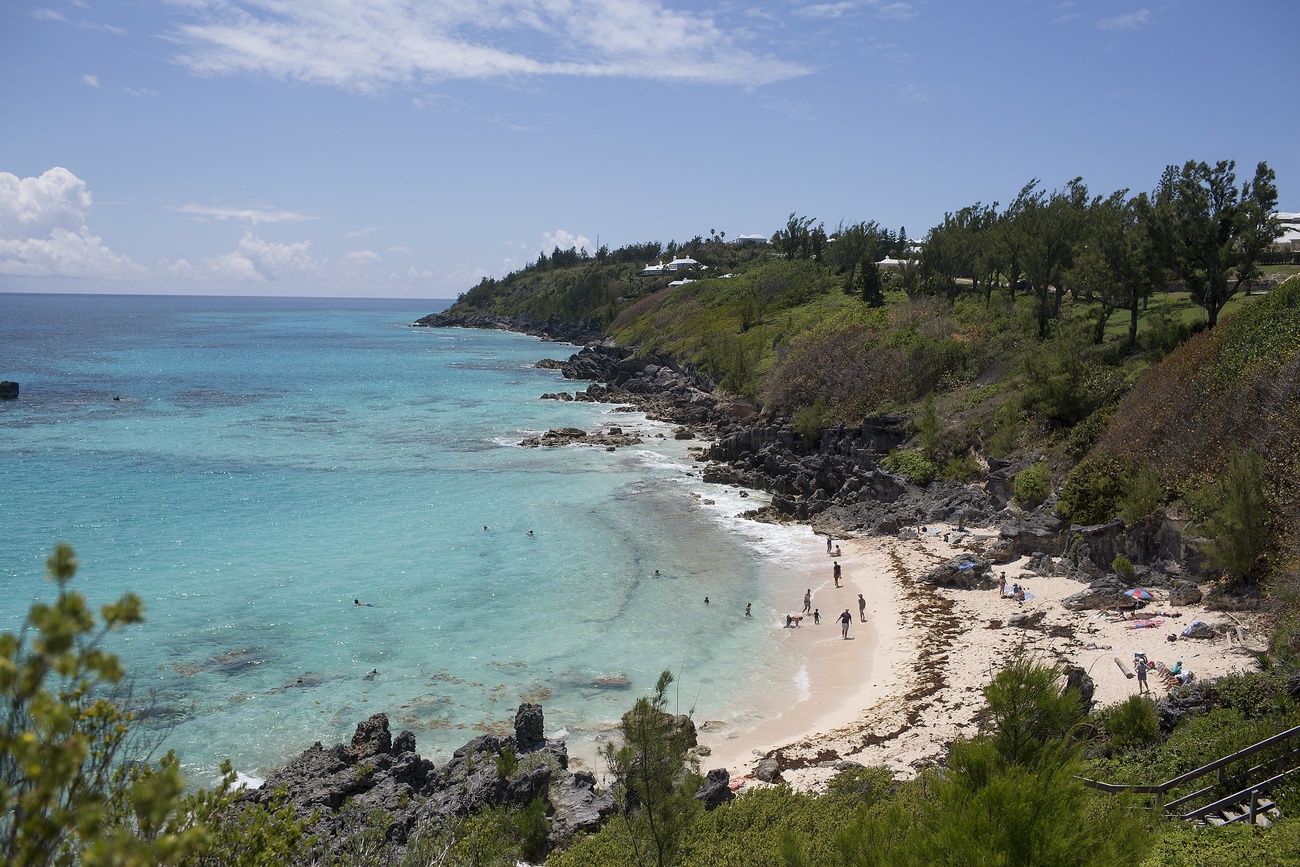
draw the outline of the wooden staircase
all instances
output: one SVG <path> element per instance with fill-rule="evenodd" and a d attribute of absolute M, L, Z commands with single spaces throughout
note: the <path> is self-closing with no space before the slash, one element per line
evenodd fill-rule
<path fill-rule="evenodd" d="M 1154 795 L 1151 807 L 1170 817 L 1203 825 L 1220 826 L 1242 821 L 1265 826 L 1281 816 L 1267 792 L 1281 781 L 1300 772 L 1300 725 L 1158 785 L 1128 785 L 1107 783 L 1081 778 L 1083 784 L 1102 791 L 1116 793 L 1125 792 Z M 1215 774 L 1213 782 L 1169 800 L 1167 795 L 1211 774 Z M 1276 753 L 1263 761 L 1254 758 L 1266 752 Z M 1248 759 L 1253 759 L 1250 767 L 1242 767 Z"/>

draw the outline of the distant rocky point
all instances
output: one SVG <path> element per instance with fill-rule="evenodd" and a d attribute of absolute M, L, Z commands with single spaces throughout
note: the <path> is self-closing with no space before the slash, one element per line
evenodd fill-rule
<path fill-rule="evenodd" d="M 18 382 L 7 381 L 0 381 L 0 399 L 9 400 L 16 400 L 19 396 L 20 388 Z"/>

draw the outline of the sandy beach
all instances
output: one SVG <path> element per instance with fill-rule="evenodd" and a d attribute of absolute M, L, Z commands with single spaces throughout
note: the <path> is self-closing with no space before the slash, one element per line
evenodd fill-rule
<path fill-rule="evenodd" d="M 1023 605 L 992 590 L 957 590 L 917 584 L 916 578 L 964 551 L 977 551 L 996 538 L 996 529 L 978 528 L 945 542 L 950 526 L 932 525 L 935 532 L 910 541 L 886 536 L 835 541 L 841 546 L 842 588 L 835 589 L 830 579 L 832 558 L 810 566 L 812 574 L 792 580 L 789 598 L 801 598 L 804 587 L 814 587 L 813 604 L 823 612 L 820 627 L 807 618 L 789 636 L 806 661 L 807 697 L 793 704 L 776 700 L 758 712 L 763 721 L 749 727 L 702 724 L 699 742 L 710 750 L 701 767 L 726 767 L 747 786 L 760 759 L 776 759 L 783 779 L 798 789 L 817 789 L 837 772 L 832 765 L 846 758 L 869 766 L 884 765 L 904 777 L 941 758 L 951 740 L 976 734 L 984 686 L 1003 662 L 1019 652 L 1046 663 L 1081 665 L 1094 678 L 1098 708 L 1137 693 L 1138 681 L 1129 676 L 1135 651 L 1171 666 L 1177 659 L 1200 679 L 1249 668 L 1264 639 L 1250 615 L 1207 610 L 1202 604 L 1171 609 L 1158 590 L 1142 616 L 1168 611 L 1159 627 L 1134 629 L 1132 621 L 1110 621 L 1095 611 L 1069 611 L 1060 602 L 1087 585 L 1065 577 L 1044 577 L 1025 570 L 1026 558 L 994 569 L 1030 592 Z M 1196 620 L 1238 627 L 1245 640 L 1168 638 Z M 853 618 L 848 641 L 842 639 L 837 617 L 847 606 Z M 1027 627 L 1006 627 L 1007 618 L 1023 609 L 1033 624 Z M 857 594 L 867 599 L 865 624 L 858 619 Z M 1163 691 L 1160 679 L 1153 670 L 1148 685 L 1157 696 Z"/>

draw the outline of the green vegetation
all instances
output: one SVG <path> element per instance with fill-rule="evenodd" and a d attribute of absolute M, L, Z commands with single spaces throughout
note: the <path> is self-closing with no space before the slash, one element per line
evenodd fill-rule
<path fill-rule="evenodd" d="M 1017 473 L 1013 480 L 1013 488 L 1015 497 L 1020 503 L 1030 506 L 1040 503 L 1047 497 L 1051 490 L 1051 470 L 1046 464 L 1038 463 Z"/>
<path fill-rule="evenodd" d="M 283 863 L 303 837 L 303 826 L 282 803 L 270 810 L 242 809 L 236 803 L 233 771 L 226 765 L 218 789 L 185 795 L 177 758 L 170 754 L 152 763 L 129 709 L 130 694 L 122 688 L 125 674 L 116 657 L 102 648 L 106 635 L 144 621 L 139 597 L 128 594 L 102 608 L 98 625 L 83 596 L 70 588 L 78 566 L 72 548 L 60 544 L 47 561 L 48 577 L 58 587 L 54 603 L 35 602 L 19 633 L 0 633 L 0 852 L 13 867 L 66 864 L 95 865 L 267 865 Z"/>
<path fill-rule="evenodd" d="M 915 451 L 907 450 L 894 450 L 881 460 L 881 466 L 888 471 L 904 476 L 910 481 L 920 486 L 925 486 L 934 480 L 938 473 L 938 467 L 923 455 Z"/>

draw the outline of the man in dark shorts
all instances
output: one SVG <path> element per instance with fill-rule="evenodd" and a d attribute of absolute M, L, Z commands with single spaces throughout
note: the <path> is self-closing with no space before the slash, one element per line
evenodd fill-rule
<path fill-rule="evenodd" d="M 852 620 L 852 619 L 849 609 L 845 609 L 839 618 L 842 629 L 842 637 L 847 641 L 849 626 Z"/>

